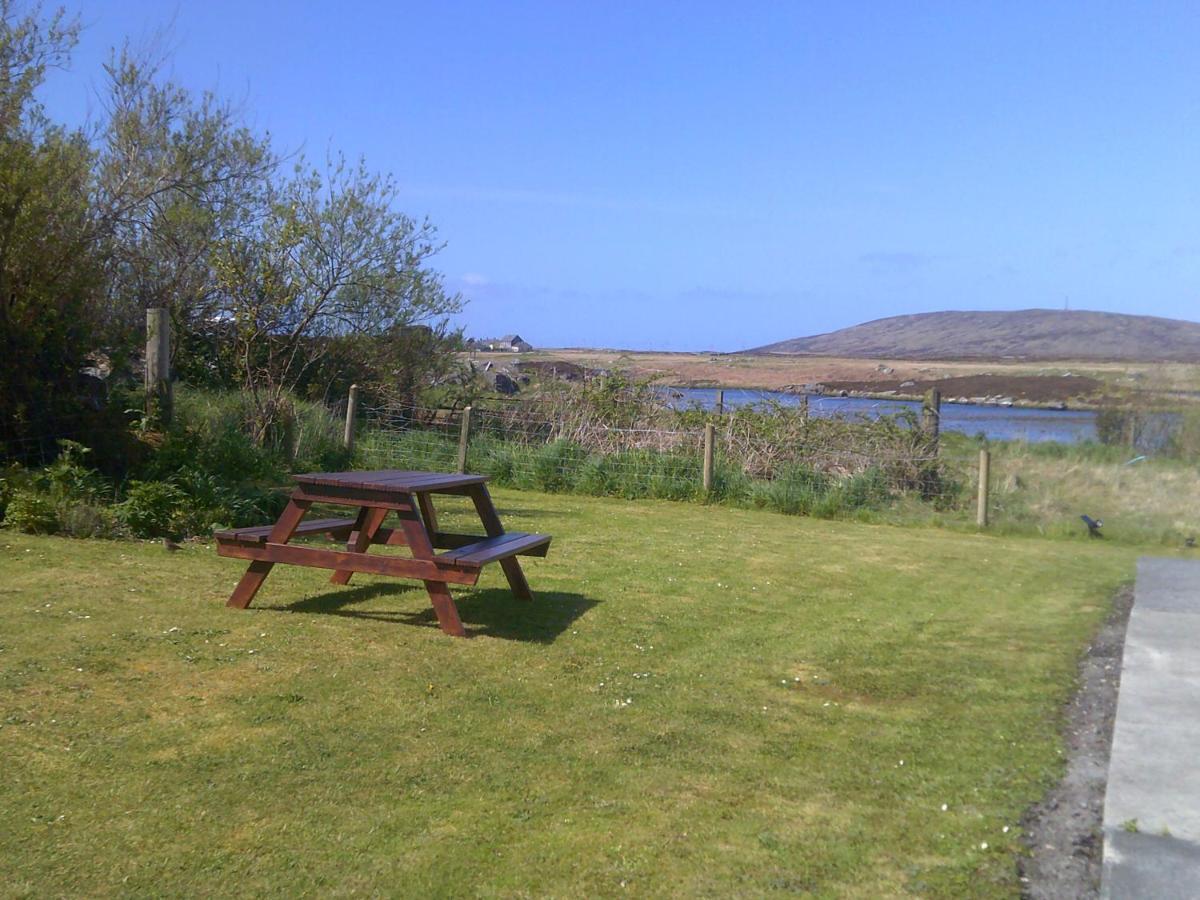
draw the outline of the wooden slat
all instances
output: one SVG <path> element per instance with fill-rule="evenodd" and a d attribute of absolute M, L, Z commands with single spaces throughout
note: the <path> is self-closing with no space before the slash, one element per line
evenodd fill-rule
<path fill-rule="evenodd" d="M 459 488 L 486 482 L 488 476 L 401 470 L 375 470 L 371 471 L 310 473 L 295 475 L 295 480 L 303 485 L 411 492 L 440 492 L 445 489 Z"/>
<path fill-rule="evenodd" d="M 341 505 L 399 510 L 407 510 L 412 508 L 411 495 L 403 491 L 386 488 L 370 489 L 363 487 L 316 484 L 301 484 L 295 489 L 293 496 L 311 503 L 325 503 Z"/>
<path fill-rule="evenodd" d="M 342 531 L 353 527 L 355 520 L 348 518 L 330 518 L 304 521 L 294 530 L 293 535 L 298 536 Z M 275 525 L 260 526 L 234 529 L 214 533 L 214 537 L 219 539 L 254 540 L 265 541 Z"/>
<path fill-rule="evenodd" d="M 490 562 L 518 555 L 529 555 L 546 556 L 551 540 L 551 535 L 532 534 L 517 532 L 511 532 L 485 539 L 440 554 L 438 559 L 465 565 L 480 566 Z"/>
<path fill-rule="evenodd" d="M 253 560 L 268 563 L 284 563 L 340 571 L 359 572 L 470 585 L 477 583 L 480 567 L 460 564 L 454 561 L 439 561 L 331 550 L 289 544 L 242 542 L 231 540 L 218 541 L 217 549 L 220 556 Z"/>

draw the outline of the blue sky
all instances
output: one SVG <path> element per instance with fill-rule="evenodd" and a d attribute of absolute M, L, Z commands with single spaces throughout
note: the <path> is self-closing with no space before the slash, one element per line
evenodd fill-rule
<path fill-rule="evenodd" d="M 1072 307 L 1200 319 L 1200 3 L 522 3 L 274 2 L 81 0 L 69 4 L 86 26 L 70 72 L 54 75 L 45 96 L 52 113 L 71 122 L 90 114 L 108 49 L 128 36 L 139 42 L 169 24 L 173 76 L 190 88 L 213 88 L 240 101 L 255 126 L 270 130 L 281 146 L 320 157 L 331 147 L 397 176 L 408 213 L 432 217 L 448 245 L 435 264 L 469 301 L 462 320 L 471 335 L 518 332 L 537 345 L 734 350 L 895 314 L 946 309 Z"/>

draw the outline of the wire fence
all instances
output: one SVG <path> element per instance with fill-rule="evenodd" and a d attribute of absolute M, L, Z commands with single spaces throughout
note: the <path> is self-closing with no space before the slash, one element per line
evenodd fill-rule
<path fill-rule="evenodd" d="M 358 443 L 358 458 L 365 467 L 434 469 L 456 467 L 488 475 L 501 485 L 630 497 L 744 499 L 792 512 L 877 505 L 898 497 L 914 496 L 928 502 L 958 502 L 964 486 L 947 478 L 935 444 L 918 431 L 863 424 L 841 427 L 794 417 L 775 421 L 767 434 L 743 417 L 718 417 L 708 438 L 704 427 L 616 427 L 594 419 L 552 416 L 535 405 L 513 405 L 467 410 L 414 407 L 366 409 Z"/>
<path fill-rule="evenodd" d="M 359 409 L 353 463 L 340 445 L 345 411 L 317 404 L 276 441 L 287 453 L 287 468 L 308 470 L 329 465 L 473 472 L 488 475 L 497 486 L 618 497 L 723 502 L 817 516 L 865 515 L 889 521 L 973 525 L 1024 533 L 1089 536 L 1082 517 L 1103 523 L 1100 535 L 1191 547 L 1200 531 L 1200 466 L 1119 446 L 1008 442 L 995 445 L 982 497 L 979 443 L 957 435 L 935 443 L 914 423 L 808 420 L 799 415 L 672 415 L 619 427 L 553 406 L 523 401 L 474 408 L 380 407 Z M 129 420 L 113 415 L 61 418 L 48 432 L 33 436 L 10 429 L 0 431 L 0 464 L 34 467 L 54 461 L 65 438 L 96 450 L 89 460 L 118 458 L 130 448 L 144 452 L 155 435 L 132 441 Z M 186 401 L 187 422 L 216 436 L 241 427 L 246 412 L 229 398 L 197 394 Z M 333 446 L 340 454 L 338 463 L 325 462 L 316 451 Z"/>

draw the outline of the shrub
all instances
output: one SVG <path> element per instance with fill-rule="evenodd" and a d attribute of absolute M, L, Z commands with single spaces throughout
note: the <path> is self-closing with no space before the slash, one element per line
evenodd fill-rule
<path fill-rule="evenodd" d="M 126 499 L 116 507 L 119 518 L 136 537 L 178 536 L 180 521 L 186 511 L 187 496 L 182 489 L 170 483 L 153 481 L 135 481 L 130 484 Z"/>
<path fill-rule="evenodd" d="M 33 489 L 33 474 L 18 463 L 11 463 L 0 472 L 0 521 L 4 516 L 8 503 L 15 492 L 22 489 Z"/>
<path fill-rule="evenodd" d="M 73 440 L 59 440 L 60 452 L 57 458 L 41 472 L 39 478 L 46 486 L 48 493 L 58 501 L 91 501 L 110 493 L 109 485 L 103 477 L 84 464 L 84 458 L 92 452 L 89 448 Z"/>
<path fill-rule="evenodd" d="M 28 488 L 18 488 L 11 493 L 6 506 L 4 524 L 27 533 L 42 534 L 51 534 L 57 532 L 59 527 L 58 512 L 53 498 L 47 494 Z"/>
<path fill-rule="evenodd" d="M 84 501 L 69 501 L 58 505 L 59 529 L 62 534 L 78 538 L 111 538 L 120 537 L 123 532 L 120 521 L 113 507 L 94 504 Z"/>

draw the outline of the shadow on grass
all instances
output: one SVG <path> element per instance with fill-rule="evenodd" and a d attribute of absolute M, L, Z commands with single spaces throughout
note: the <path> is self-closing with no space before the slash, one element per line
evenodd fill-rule
<path fill-rule="evenodd" d="M 508 589 L 488 589 L 455 596 L 455 601 L 462 621 L 469 635 L 541 643 L 551 643 L 585 613 L 600 602 L 575 593 L 535 590 L 533 602 L 516 599 Z M 434 628 L 439 628 L 433 608 L 427 605 L 418 611 L 355 608 L 360 604 L 379 598 L 393 596 L 406 592 L 417 592 L 423 599 L 427 596 L 423 588 L 414 584 L 376 584 L 334 590 L 285 605 L 261 608 L 280 611 L 334 615 Z"/>

